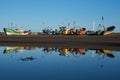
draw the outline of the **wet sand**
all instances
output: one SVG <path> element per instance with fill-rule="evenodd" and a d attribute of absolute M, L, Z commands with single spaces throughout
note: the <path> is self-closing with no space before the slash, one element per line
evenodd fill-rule
<path fill-rule="evenodd" d="M 105 36 L 97 35 L 40 35 L 34 36 L 36 35 L 22 36 L 0 36 L 1 37 L 0 40 L 0 46 L 30 46 L 45 47 L 53 47 L 68 48 L 85 48 L 89 49 L 87 48 L 92 49 L 105 49 L 116 50 L 120 50 L 120 33 L 116 33 L 109 35 Z"/>

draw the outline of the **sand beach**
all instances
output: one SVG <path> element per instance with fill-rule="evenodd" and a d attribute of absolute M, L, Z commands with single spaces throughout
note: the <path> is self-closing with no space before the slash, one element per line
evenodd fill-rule
<path fill-rule="evenodd" d="M 116 50 L 120 50 L 120 33 L 112 33 L 114 34 L 104 36 L 100 35 L 35 35 L 19 36 L 9 36 L 1 35 L 0 38 L 0 46 L 30 46 L 45 47 L 60 47 L 65 48 L 63 47 L 70 48 L 83 48 L 98 49 L 107 49 Z"/>

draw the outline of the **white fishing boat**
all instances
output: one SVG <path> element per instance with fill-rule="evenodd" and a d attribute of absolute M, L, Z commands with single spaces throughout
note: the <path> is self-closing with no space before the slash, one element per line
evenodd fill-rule
<path fill-rule="evenodd" d="M 6 35 L 28 35 L 30 31 L 24 31 L 23 29 L 19 28 L 15 29 L 5 28 L 3 29 Z"/>

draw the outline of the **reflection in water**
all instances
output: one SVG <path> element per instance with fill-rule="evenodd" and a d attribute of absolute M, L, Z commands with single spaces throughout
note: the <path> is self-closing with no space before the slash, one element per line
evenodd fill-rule
<path fill-rule="evenodd" d="M 112 58 L 116 57 L 114 56 L 111 50 L 106 50 L 100 49 L 95 51 L 97 52 L 95 53 L 102 54 L 103 54 L 103 57 L 107 56 L 111 58 Z"/>
<path fill-rule="evenodd" d="M 13 53 L 21 53 L 25 50 L 36 50 L 37 48 L 38 47 L 34 47 L 22 46 L 14 46 L 10 47 L 6 47 L 3 52 L 4 54 Z"/>
<path fill-rule="evenodd" d="M 49 53 L 58 52 L 59 54 L 59 56 L 65 56 L 74 55 L 72 56 L 81 55 L 86 55 L 87 51 L 92 50 L 90 51 L 95 51 L 98 55 L 102 55 L 103 58 L 107 57 L 112 58 L 114 58 L 115 57 L 112 51 L 111 50 L 99 49 L 89 49 L 75 48 L 42 48 L 42 51 L 45 53 Z M 36 47 L 32 47 L 24 46 L 20 47 L 22 46 L 17 46 L 13 47 L 6 47 L 3 52 L 4 54 L 13 53 L 21 53 L 25 50 L 35 50 L 38 48 Z M 20 59 L 23 61 L 35 60 L 34 59 L 31 55 L 30 57 L 22 58 Z"/>
<path fill-rule="evenodd" d="M 59 52 L 59 55 L 62 56 L 68 56 L 72 54 L 73 56 L 78 55 L 85 55 L 86 54 L 88 50 L 91 50 L 89 49 L 75 48 L 45 48 L 42 50 L 45 54 L 46 53 Z M 103 55 L 103 59 L 105 56 L 112 58 L 114 58 L 115 57 L 112 51 L 112 50 L 98 49 L 93 49 L 93 51 L 94 51 L 99 55 Z"/>
<path fill-rule="evenodd" d="M 22 52 L 24 48 L 22 47 L 6 47 L 4 51 L 2 52 L 5 54 L 10 53 L 14 53 L 12 52 L 18 53 Z"/>
<path fill-rule="evenodd" d="M 36 50 L 37 48 L 38 47 L 34 47 L 22 46 L 14 46 L 10 47 L 6 47 L 3 52 L 3 54 L 18 53 L 21 53 L 25 50 Z M 32 61 L 36 59 L 37 58 L 35 58 L 32 56 L 28 57 L 20 58 L 21 61 Z"/>
<path fill-rule="evenodd" d="M 59 52 L 59 55 L 62 56 L 69 56 L 70 54 L 75 55 L 82 54 L 80 55 L 85 55 L 85 53 L 87 50 L 88 49 L 84 49 L 72 48 L 45 48 L 44 47 L 43 52 L 47 53 L 45 52 L 49 53 L 50 52 Z"/>
<path fill-rule="evenodd" d="M 0 59 L 1 69 L 0 67 L 1 72 L 0 77 L 3 76 L 8 76 L 13 77 L 14 75 L 19 76 L 19 75 L 27 77 L 29 76 L 31 79 L 36 79 L 36 77 L 39 79 L 46 79 L 46 75 L 49 79 L 57 80 L 55 79 L 57 78 L 53 79 L 52 77 L 56 76 L 59 78 L 64 79 L 71 79 L 73 80 L 78 78 L 79 79 L 86 80 L 86 74 L 88 77 L 88 78 L 92 76 L 92 79 L 94 80 L 98 79 L 102 80 L 110 80 L 110 78 L 108 77 L 113 77 L 113 76 L 119 78 L 120 77 L 115 75 L 120 73 L 119 66 L 120 68 L 120 63 L 119 58 L 120 60 L 120 54 L 116 54 L 120 52 L 110 50 L 102 49 L 98 49 L 74 48 L 46 48 L 26 46 L 17 46 L 9 47 L 11 46 L 3 48 L 5 47 L 3 47 L 1 48 L 3 53 L 4 54 L 0 55 Z M 107 74 L 107 76 L 103 74 L 103 73 Z M 91 74 L 88 75 L 88 72 L 89 73 Z M 6 79 L 2 79 L 0 80 L 4 80 Z M 111 75 L 113 75 L 112 76 L 108 76 Z M 95 77 L 97 76 L 98 78 Z M 62 78 L 61 76 L 62 74 Z M 101 77 L 102 75 L 102 79 Z M 33 78 L 31 78 L 32 76 Z M 18 53 L 20 54 L 17 54 Z M 21 77 L 20 78 L 21 80 Z M 105 76 L 105 79 L 104 78 Z"/>
<path fill-rule="evenodd" d="M 35 58 L 31 56 L 29 57 L 21 58 L 21 61 L 33 61 Z"/>

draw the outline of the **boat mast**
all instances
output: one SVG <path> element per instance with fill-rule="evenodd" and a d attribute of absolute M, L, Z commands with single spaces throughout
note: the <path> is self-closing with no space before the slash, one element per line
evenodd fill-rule
<path fill-rule="evenodd" d="M 73 22 L 74 30 L 76 27 L 76 21 Z"/>
<path fill-rule="evenodd" d="M 42 22 L 42 26 L 44 30 L 45 29 L 46 31 L 47 28 L 45 26 L 45 22 Z"/>
<path fill-rule="evenodd" d="M 68 30 L 70 27 L 70 23 L 68 23 Z"/>
<path fill-rule="evenodd" d="M 93 22 L 92 25 L 93 23 L 92 30 L 95 31 L 95 22 L 93 20 Z"/>
<path fill-rule="evenodd" d="M 104 26 L 104 17 L 102 15 L 102 26 Z"/>
<path fill-rule="evenodd" d="M 105 31 L 104 21 L 104 17 L 102 15 L 102 26 Z"/>
<path fill-rule="evenodd" d="M 10 26 L 10 28 L 13 29 L 13 23 L 11 21 Z"/>

